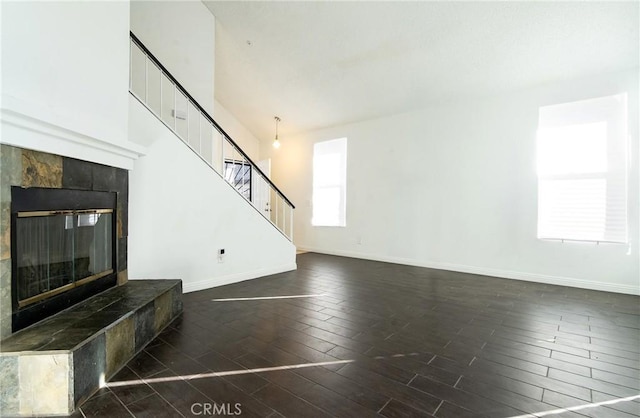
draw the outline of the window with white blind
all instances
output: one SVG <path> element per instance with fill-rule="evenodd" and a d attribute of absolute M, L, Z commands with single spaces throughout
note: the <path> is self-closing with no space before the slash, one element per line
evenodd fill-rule
<path fill-rule="evenodd" d="M 548 239 L 623 243 L 627 243 L 627 94 L 616 95 L 542 107 L 539 110 L 539 127 L 537 137 L 538 207 L 538 239 Z"/>
<path fill-rule="evenodd" d="M 312 226 L 346 226 L 346 174 L 347 152 L 347 138 L 332 140 L 314 143 L 313 169 Z"/>

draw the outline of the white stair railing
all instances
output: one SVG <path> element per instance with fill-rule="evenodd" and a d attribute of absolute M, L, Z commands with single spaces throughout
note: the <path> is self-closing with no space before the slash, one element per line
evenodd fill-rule
<path fill-rule="evenodd" d="M 130 93 L 146 107 L 165 125 L 208 165 L 239 193 L 248 202 L 290 240 L 293 240 L 293 211 L 295 207 L 247 155 L 195 100 L 142 43 L 134 34 L 130 32 Z"/>

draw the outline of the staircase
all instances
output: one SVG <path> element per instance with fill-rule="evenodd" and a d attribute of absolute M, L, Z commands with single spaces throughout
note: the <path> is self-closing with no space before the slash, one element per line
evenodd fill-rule
<path fill-rule="evenodd" d="M 280 232 L 291 241 L 293 237 L 293 212 L 295 207 L 291 202 L 189 93 L 182 86 L 134 34 L 130 32 L 130 93 L 180 139 L 190 149 Z"/>

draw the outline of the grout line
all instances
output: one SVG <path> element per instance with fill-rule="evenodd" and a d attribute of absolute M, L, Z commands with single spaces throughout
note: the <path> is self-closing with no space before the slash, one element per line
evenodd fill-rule
<path fill-rule="evenodd" d="M 389 398 L 387 402 L 376 412 L 379 414 L 380 414 L 383 409 L 389 404 L 392 399 L 393 401 L 393 398 Z"/>
<path fill-rule="evenodd" d="M 348 365 L 349 364 L 345 364 L 343 365 L 336 370 L 331 372 L 337 373 L 336 374 Z"/>
<path fill-rule="evenodd" d="M 131 416 L 135 418 L 135 416 L 124 403 L 111 389 L 112 388 L 107 387 L 107 389 L 117 400 Z"/>
<path fill-rule="evenodd" d="M 160 364 L 165 367 L 165 368 L 145 376 L 146 377 L 140 377 L 143 381 L 146 379 L 152 378 L 152 377 L 157 375 L 168 370 L 169 371 L 173 372 L 173 370 L 172 370 L 163 363 L 156 359 L 156 358 L 149 354 L 149 356 L 150 356 L 156 360 Z"/>
<path fill-rule="evenodd" d="M 142 400 L 152 396 L 157 393 L 151 386 L 145 383 L 144 384 L 144 385 L 150 388 L 153 392 L 139 399 L 135 400 L 135 401 L 124 405 L 127 406 L 136 403 Z"/>
<path fill-rule="evenodd" d="M 176 409 L 174 405 L 170 402 L 163 396 L 152 387 L 149 385 L 154 391 L 154 392 L 177 412 L 180 416 L 185 417 L 180 411 Z"/>
<path fill-rule="evenodd" d="M 185 416 L 181 413 L 183 412 L 178 411 L 174 405 L 170 402 L 152 386 L 146 382 L 144 382 L 145 384 L 146 385 L 150 387 L 154 394 L 155 393 L 157 395 L 164 401 L 169 405 L 179 414 L 184 417 Z M 127 407 L 127 411 L 129 410 Z M 126 404 L 125 407 L 126 409 Z"/>
<path fill-rule="evenodd" d="M 418 374 L 416 374 L 409 380 L 410 381 L 406 383 L 406 386 L 409 386 L 418 376 Z"/>
<path fill-rule="evenodd" d="M 438 411 L 443 404 L 444 402 L 444 400 L 441 400 L 440 404 L 438 405 L 432 414 L 434 417 Z"/>

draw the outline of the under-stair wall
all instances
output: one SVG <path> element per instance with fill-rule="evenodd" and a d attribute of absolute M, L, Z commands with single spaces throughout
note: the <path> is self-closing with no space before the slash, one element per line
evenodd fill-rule
<path fill-rule="evenodd" d="M 174 91 L 175 83 L 164 75 L 158 78 L 159 68 L 143 55 L 141 49 L 133 42 L 130 57 L 132 67 L 129 103 L 129 139 L 147 147 L 145 159 L 138 160 L 130 174 L 130 208 L 129 273 L 131 278 L 181 278 L 186 292 L 295 269 L 295 247 L 285 235 L 292 236 L 291 224 L 279 219 L 281 232 L 270 222 L 270 213 L 253 207 L 258 201 L 255 195 L 248 199 L 239 194 L 224 178 L 224 160 L 242 160 L 244 170 L 247 162 L 207 121 L 182 93 Z M 257 159 L 252 146 L 248 147 L 234 125 L 227 125 L 227 118 L 218 119 L 214 105 L 215 19 L 201 2 L 152 2 L 133 0 L 130 4 L 130 27 L 132 31 L 194 100 L 226 130 L 251 159 Z M 266 187 L 266 182 L 252 169 L 252 188 Z M 226 250 L 222 263 L 218 259 L 218 251 Z M 278 199 L 273 193 L 269 193 L 266 201 Z M 171 111 L 178 108 L 180 119 Z M 201 134 L 194 136 L 196 130 Z"/>
<path fill-rule="evenodd" d="M 232 187 L 143 105 L 131 95 L 129 108 L 130 136 L 132 141 L 143 143 L 147 146 L 147 154 L 135 162 L 134 169 L 130 172 L 129 233 L 129 277 L 139 279 L 182 278 L 184 292 L 193 291 L 296 269 L 294 245 Z M 224 249 L 225 253 L 220 263 L 218 251 Z"/>

